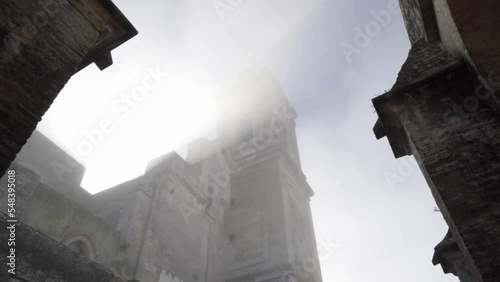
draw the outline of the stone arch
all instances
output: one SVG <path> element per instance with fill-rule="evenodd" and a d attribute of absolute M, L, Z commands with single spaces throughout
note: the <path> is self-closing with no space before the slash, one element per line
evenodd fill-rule
<path fill-rule="evenodd" d="M 96 249 L 94 241 L 90 235 L 85 233 L 79 233 L 69 237 L 64 241 L 64 245 L 66 245 L 69 249 L 82 255 L 92 260 L 96 261 Z"/>

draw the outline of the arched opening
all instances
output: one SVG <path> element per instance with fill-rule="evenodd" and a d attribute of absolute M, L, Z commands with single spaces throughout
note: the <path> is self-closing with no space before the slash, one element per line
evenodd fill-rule
<path fill-rule="evenodd" d="M 86 235 L 77 235 L 68 240 L 65 244 L 70 250 L 86 257 L 92 260 L 95 260 L 95 253 L 96 253 L 94 245 L 90 237 Z"/>

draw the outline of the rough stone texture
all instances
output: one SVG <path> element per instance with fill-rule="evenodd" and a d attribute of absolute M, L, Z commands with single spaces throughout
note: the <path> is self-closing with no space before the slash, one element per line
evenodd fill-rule
<path fill-rule="evenodd" d="M 109 53 L 109 48 L 113 48 L 134 35 L 136 31 L 110 1 L 86 1 L 85 5 L 79 1 L 51 0 L 33 1 L 25 0 L 17 1 L 1 0 L 0 23 L 0 175 L 2 175 L 31 134 L 43 115 L 71 76 L 82 67 L 96 59 L 103 51 Z"/>
<path fill-rule="evenodd" d="M 95 195 L 95 199 L 90 208 L 102 218 L 110 218 L 116 214 L 116 228 L 121 232 L 137 247 L 137 251 L 129 254 L 127 259 L 136 263 L 126 270 L 126 275 L 136 277 L 144 281 L 157 281 L 163 272 L 167 276 L 175 277 L 181 281 L 221 281 L 218 265 L 220 258 L 220 248 L 218 238 L 221 233 L 224 207 L 222 203 L 227 201 L 221 199 L 224 195 L 222 187 L 215 197 L 207 197 L 207 185 L 214 183 L 211 177 L 224 170 L 224 161 L 219 154 L 212 155 L 195 164 L 188 164 L 176 154 L 171 154 L 153 163 L 145 175 Z"/>
<path fill-rule="evenodd" d="M 399 0 L 400 6 L 403 16 L 410 41 L 413 44 L 423 39 L 426 40 L 426 35 L 423 17 L 421 11 L 419 0 Z"/>
<path fill-rule="evenodd" d="M 435 265 L 439 264 L 442 266 L 444 273 L 452 273 L 460 278 L 460 282 L 473 282 L 475 281 L 471 271 L 465 260 L 464 256 L 458 245 L 453 237 L 453 235 L 450 230 L 445 237 L 435 248 L 435 253 L 433 259 L 433 264 Z"/>
<path fill-rule="evenodd" d="M 15 170 L 15 183 L 18 189 L 16 189 L 16 215 L 23 218 L 25 211 L 29 209 L 32 200 L 40 182 L 40 175 L 29 169 L 19 165 L 14 163 L 10 166 L 9 170 Z M 0 199 L 7 199 L 8 189 L 7 174 L 0 179 Z M 0 201 L 0 211 L 6 212 L 8 208 L 8 201 Z"/>
<path fill-rule="evenodd" d="M 221 116 L 226 117 L 219 126 L 219 138 L 229 151 L 234 166 L 231 176 L 231 192 L 232 204 L 226 212 L 224 222 L 225 240 L 225 256 L 226 276 L 224 281 L 238 282 L 243 281 L 282 281 L 294 276 L 297 281 L 322 282 L 309 202 L 309 198 L 314 194 L 306 181 L 301 169 L 295 133 L 295 113 L 280 90 L 275 80 L 265 71 L 255 66 L 229 91 L 230 99 L 221 101 L 220 112 Z M 230 129 L 239 128 L 244 130 L 235 132 Z"/>
<path fill-rule="evenodd" d="M 229 130 L 229 123 L 237 128 L 242 124 L 234 124 L 226 110 L 234 109 L 236 100 L 222 100 L 219 138 L 213 141 L 201 139 L 189 145 L 186 161 L 174 152 L 150 161 L 144 175 L 92 196 L 76 192 L 81 170 L 65 174 L 64 181 L 57 180 L 57 173 L 51 163 L 66 161 L 66 153 L 36 132 L 10 168 L 17 171 L 19 189 L 20 219 L 58 241 L 68 244 L 72 238 L 83 238 L 97 262 L 126 278 L 134 278 L 146 282 L 166 281 L 189 282 L 253 281 L 320 282 L 321 278 L 309 200 L 314 193 L 307 183 L 300 167 L 300 161 L 295 132 L 294 113 L 271 74 L 266 70 L 255 67 L 246 73 L 237 86 L 232 88 L 232 93 L 238 93 L 253 105 L 260 105 L 258 113 L 251 111 L 236 111 L 244 114 L 239 121 L 250 121 L 253 126 L 235 135 Z M 5 190 L 6 179 L 0 179 L 0 189 Z M 254 88 L 256 79 L 267 82 Z M 255 150 L 255 155 L 247 155 L 248 149 Z"/>
<path fill-rule="evenodd" d="M 392 96 L 395 96 L 399 93 L 404 93 L 410 88 L 427 83 L 435 75 L 448 69 L 461 65 L 461 62 L 453 58 L 451 55 L 444 51 L 438 43 L 432 43 L 428 44 L 423 39 L 412 46 L 407 59 L 398 75 L 397 81 L 390 92 L 374 99 L 374 105 L 377 107 L 380 101 Z M 379 119 L 376 124 L 374 130 L 378 139 L 387 135 L 395 157 L 399 157 L 409 155 L 412 153 L 405 131 L 402 120 L 398 117 L 398 112 L 401 106 L 394 104 L 388 104 L 384 106 L 389 110 L 382 110 L 378 111 Z"/>
<path fill-rule="evenodd" d="M 108 267 L 112 266 L 117 272 L 121 272 L 125 253 L 129 245 L 122 236 L 102 220 L 67 198 L 40 182 L 40 175 L 14 162 L 8 170 L 16 170 L 16 217 L 30 226 L 59 242 L 66 244 L 75 238 L 83 236 L 88 238 L 88 242 L 94 255 L 93 259 Z M 0 179 L 0 198 L 7 199 L 7 175 Z M 0 205 L 0 211 L 7 211 L 7 201 L 3 201 Z"/>
<path fill-rule="evenodd" d="M 175 153 L 152 162 L 147 174 L 79 202 L 79 193 L 70 193 L 65 197 L 55 190 L 41 182 L 40 173 L 44 173 L 47 182 L 51 182 L 56 175 L 42 165 L 53 159 L 60 159 L 67 154 L 43 138 L 32 138 L 26 148 L 19 154 L 19 158 L 30 164 L 29 169 L 17 163 L 17 159 L 9 169 L 16 170 L 18 208 L 17 213 L 20 219 L 59 242 L 66 244 L 76 237 L 86 236 L 94 250 L 96 262 L 115 271 L 123 277 L 134 277 L 144 281 L 157 281 L 163 277 L 171 277 L 172 281 L 221 281 L 221 268 L 220 264 L 221 248 L 217 239 L 222 232 L 223 213 L 227 200 L 223 199 L 225 192 L 209 199 L 205 195 L 206 185 L 215 183 L 213 177 L 225 169 L 225 160 L 222 154 L 216 153 L 207 155 L 195 164 L 188 164 Z M 6 176 L 0 182 L 0 190 L 6 199 Z M 52 155 L 46 155 L 44 148 L 50 148 Z M 0 207 L 3 211 L 7 209 L 5 201 Z M 24 150 L 30 150 L 31 162 L 28 155 Z M 221 192 L 230 187 L 221 187 Z"/>
<path fill-rule="evenodd" d="M 500 121 L 497 102 L 495 98 L 468 68 L 465 64 L 450 63 L 446 60 L 433 59 L 433 56 L 421 56 L 422 60 L 417 60 L 411 56 L 417 53 L 435 52 L 435 46 L 427 44 L 428 51 L 420 50 L 421 46 L 416 44 L 399 75 L 397 87 L 388 93 L 378 97 L 373 100 L 382 125 L 396 156 L 412 154 L 416 157 L 438 204 L 474 276 L 474 281 L 497 281 L 500 276 L 500 211 L 500 141 Z M 420 70 L 419 65 L 426 65 L 415 76 L 415 69 Z"/>
<path fill-rule="evenodd" d="M 499 99 L 500 79 L 500 59 L 499 52 L 500 33 L 498 29 L 500 6 L 499 1 L 487 0 L 472 6 L 469 1 L 434 0 L 431 5 L 425 0 L 400 1 L 412 47 L 408 58 L 398 76 L 397 82 L 391 91 L 373 100 L 379 118 L 374 129 L 377 138 L 387 136 L 396 157 L 412 154 L 416 157 L 438 204 L 463 255 L 465 265 L 461 268 L 470 269 L 472 278 L 464 276 L 462 280 L 483 281 L 500 281 L 500 275 L 500 180 L 500 103 Z M 450 257 L 442 260 L 445 271 L 452 266 L 447 260 L 459 260 Z M 431 36 L 437 29 L 439 36 Z"/>
<path fill-rule="evenodd" d="M 462 105 L 474 97 L 475 89 L 479 84 L 468 70 L 464 68 L 450 75 L 446 78 L 436 79 L 430 89 L 429 93 L 420 93 L 423 97 L 416 101 L 421 104 L 412 108 L 404 118 L 406 118 L 408 134 L 411 140 L 414 154 L 419 161 L 435 195 L 440 195 L 437 200 L 454 235 L 458 240 L 462 250 L 470 255 L 469 261 L 477 267 L 477 271 L 483 282 L 497 281 L 500 276 L 500 189 L 500 120 L 498 114 L 486 102 L 475 99 L 480 105 L 473 111 L 465 109 L 460 118 L 454 115 L 443 117 L 453 104 Z M 441 135 L 441 142 L 432 141 L 431 136 Z"/>
<path fill-rule="evenodd" d="M 412 45 L 421 40 L 428 42 L 433 42 L 439 39 L 439 32 L 437 28 L 436 19 L 434 11 L 433 0 L 400 0 L 400 6 L 410 41 Z"/>
<path fill-rule="evenodd" d="M 471 67 L 477 71 L 486 85 L 500 97 L 500 45 L 500 31 L 496 28 L 499 24 L 500 2 L 493 0 L 485 0 L 471 6 L 470 1 L 464 0 L 400 0 L 400 4 L 411 43 L 414 44 L 421 40 L 428 42 L 441 42 L 446 50 L 456 57 L 467 61 Z"/>
<path fill-rule="evenodd" d="M 1 244 L 0 250 L 2 254 L 0 261 L 0 280 L 5 281 L 48 282 L 70 281 L 73 282 L 87 282 L 91 281 L 100 282 L 125 282 L 125 280 L 119 278 L 109 270 L 98 264 L 70 250 L 60 243 L 39 232 L 20 221 L 16 223 L 16 275 L 7 275 L 6 259 L 4 254 L 9 253 L 7 244 Z M 6 228 L 1 228 L 0 237 L 3 243 L 7 242 L 9 234 Z M 9 217 L 4 213 L 0 211 L 0 220 L 5 223 Z"/>
<path fill-rule="evenodd" d="M 64 152 L 40 132 L 35 130 L 26 144 L 17 155 L 15 161 L 18 165 L 32 170 L 40 176 L 40 181 L 66 197 L 70 199 L 78 200 L 78 204 L 83 205 L 88 202 L 91 195 L 87 191 L 83 190 L 80 186 L 85 170 L 83 166 Z M 37 154 L 36 158 L 32 157 Z"/>
<path fill-rule="evenodd" d="M 486 0 L 471 5 L 470 1 L 460 0 L 434 0 L 431 5 L 425 0 L 401 0 L 401 6 L 410 39 L 413 46 L 392 91 L 373 100 L 379 118 L 374 129 L 377 138 L 387 136 L 396 157 L 411 154 L 415 155 L 449 226 L 459 250 L 447 247 L 443 249 L 444 240 L 436 249 L 436 261 L 442 264 L 444 270 L 453 272 L 461 277 L 462 281 L 500 281 L 500 165 L 500 36 L 499 25 L 500 1 Z M 433 41 L 431 36 L 436 30 L 440 33 Z"/>
<path fill-rule="evenodd" d="M 483 0 L 471 5 L 470 1 L 460 0 L 447 0 L 449 11 L 453 19 L 453 22 L 457 29 L 462 43 L 465 49 L 459 49 L 463 55 L 478 72 L 494 91 L 500 91 L 500 31 L 498 27 L 500 24 L 500 2 L 493 0 Z"/>
<path fill-rule="evenodd" d="M 441 48 L 440 44 L 436 43 L 428 43 L 423 40 L 420 40 L 413 45 L 410 51 L 407 59 L 403 65 L 399 74 L 396 82 L 392 89 L 395 91 L 398 89 L 413 83 L 416 83 L 423 80 L 434 73 L 439 72 L 443 69 L 459 62 L 447 52 Z"/>
<path fill-rule="evenodd" d="M 95 43 L 99 34 L 85 18 L 76 12 L 68 2 L 57 1 L 58 12 L 53 16 L 49 16 L 39 1 L 1 1 L 0 18 L 4 19 L 0 28 L 3 38 L 4 45 L 1 51 L 2 62 L 0 66 L 0 114 L 2 122 L 0 124 L 0 172 L 2 176 L 5 170 L 26 141 L 47 109 L 68 80 L 75 72 L 78 66 L 88 52 Z M 42 13 L 48 20 L 47 24 L 39 28 L 35 27 L 31 21 L 37 13 Z M 30 33 L 28 27 L 34 29 Z"/>

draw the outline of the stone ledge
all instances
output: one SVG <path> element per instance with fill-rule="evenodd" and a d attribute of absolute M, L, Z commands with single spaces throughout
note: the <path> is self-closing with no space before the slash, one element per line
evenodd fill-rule
<path fill-rule="evenodd" d="M 98 282 L 132 282 L 118 277 L 110 270 L 97 263 L 86 258 L 70 250 L 62 244 L 37 231 L 24 223 L 17 221 L 15 230 L 16 238 L 16 267 L 15 275 L 7 276 L 7 269 L 6 263 L 1 263 L 0 276 L 0 280 L 4 281 L 8 277 L 22 281 L 32 282 L 55 281 L 87 282 L 91 281 Z M 6 242 L 9 236 L 9 232 L 6 228 L 2 228 L 0 234 L 1 242 Z M 6 244 L 1 244 L 0 250 L 2 254 L 8 254 L 10 247 Z M 8 218 L 5 213 L 0 212 L 0 220 L 6 224 Z M 2 261 L 6 257 L 2 255 Z"/>

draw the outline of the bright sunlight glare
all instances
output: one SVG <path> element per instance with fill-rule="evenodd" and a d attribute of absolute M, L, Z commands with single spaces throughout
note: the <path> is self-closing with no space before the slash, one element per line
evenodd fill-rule
<path fill-rule="evenodd" d="M 190 142 L 205 127 L 213 128 L 216 108 L 215 102 L 212 97 L 196 88 L 194 83 L 180 76 L 172 76 L 161 84 L 158 89 L 144 100 L 142 105 L 131 112 L 132 118 L 123 120 L 116 131 L 111 135 L 104 137 L 110 140 L 105 140 L 99 149 L 92 153 L 92 155 L 82 161 L 87 169 L 81 185 L 85 189 L 93 194 L 140 176 L 144 173 L 148 161 L 162 155 L 170 152 Z"/>

